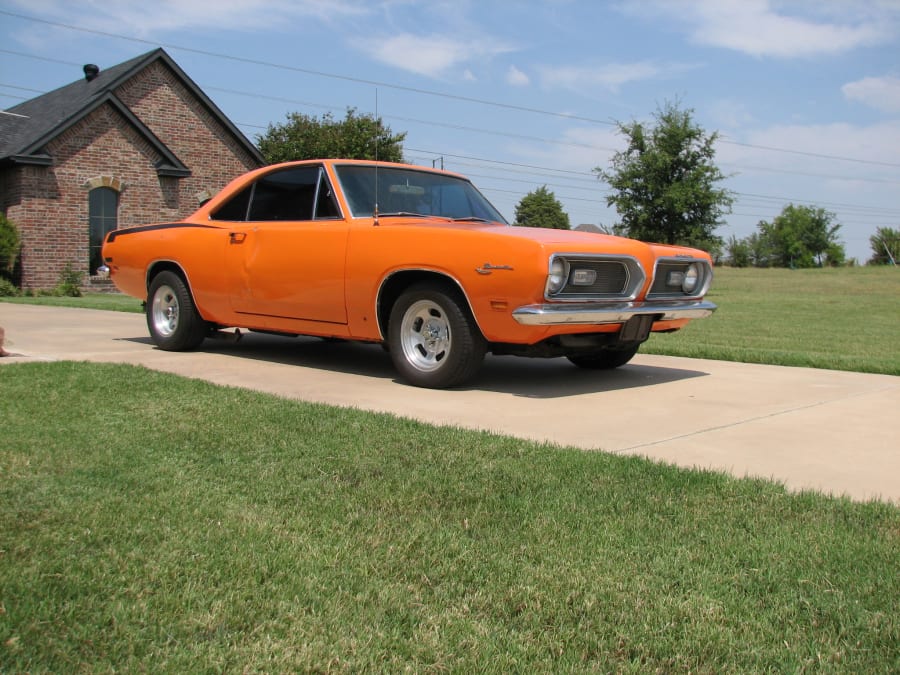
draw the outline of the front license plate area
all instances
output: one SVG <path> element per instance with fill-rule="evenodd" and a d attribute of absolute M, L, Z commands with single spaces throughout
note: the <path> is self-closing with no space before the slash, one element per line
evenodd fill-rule
<path fill-rule="evenodd" d="M 632 317 L 622 325 L 619 335 L 619 342 L 642 342 L 648 339 L 652 326 L 655 320 L 655 315 L 638 315 Z"/>

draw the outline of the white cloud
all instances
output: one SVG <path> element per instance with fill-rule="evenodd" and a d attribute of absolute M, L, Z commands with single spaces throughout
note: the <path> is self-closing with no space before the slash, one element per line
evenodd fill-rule
<path fill-rule="evenodd" d="M 508 69 L 506 79 L 508 84 L 515 86 L 526 86 L 530 84 L 530 79 L 526 74 L 515 66 L 511 65 Z"/>
<path fill-rule="evenodd" d="M 431 77 L 442 77 L 455 66 L 472 61 L 480 61 L 501 53 L 512 51 L 511 48 L 495 41 L 477 40 L 459 40 L 439 35 L 423 35 L 404 33 L 387 38 L 366 40 L 362 44 L 365 50 L 376 60 L 407 71 Z"/>
<path fill-rule="evenodd" d="M 842 88 L 842 92 L 847 99 L 860 102 L 876 109 L 890 113 L 900 113 L 900 77 L 890 76 L 882 77 L 867 77 L 857 81 L 845 84 Z"/>
<path fill-rule="evenodd" d="M 582 91 L 588 89 L 603 88 L 616 93 L 622 86 L 631 82 L 651 79 L 691 68 L 683 64 L 662 65 L 648 61 L 629 63 L 614 63 L 592 66 L 542 66 L 538 68 L 543 86 L 548 89 L 559 88 L 574 91 Z"/>
<path fill-rule="evenodd" d="M 724 129 L 737 129 L 744 128 L 755 123 L 756 121 L 747 104 L 741 101 L 729 98 L 717 100 L 710 104 L 707 110 L 707 115 L 715 128 Z"/>
<path fill-rule="evenodd" d="M 865 126 L 842 123 L 807 125 L 779 125 L 753 131 L 739 140 L 747 145 L 724 143 L 717 146 L 717 158 L 724 162 L 768 167 L 773 169 L 807 171 L 812 173 L 846 177 L 849 182 L 859 179 L 873 179 L 900 182 L 900 169 L 893 169 L 883 164 L 895 165 L 900 154 L 900 121 L 888 121 Z M 785 148 L 798 152 L 775 152 L 764 148 Z M 826 157 L 837 157 L 854 159 L 859 161 L 831 160 Z M 734 141 L 734 137 L 724 139 Z"/>
<path fill-rule="evenodd" d="M 857 3 L 844 3 L 843 13 L 840 4 L 792 2 L 782 5 L 786 11 L 779 11 L 770 0 L 695 0 L 676 2 L 669 0 L 647 0 L 636 5 L 625 5 L 624 11 L 650 18 L 679 21 L 689 24 L 692 41 L 698 44 L 729 49 L 758 57 L 788 58 L 841 53 L 860 47 L 882 43 L 891 38 L 891 22 L 880 20 L 876 12 L 853 11 Z M 886 7 L 885 12 L 891 16 L 890 9 Z"/>

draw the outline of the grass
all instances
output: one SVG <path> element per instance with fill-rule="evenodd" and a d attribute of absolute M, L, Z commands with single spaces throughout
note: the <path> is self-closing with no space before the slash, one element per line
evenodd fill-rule
<path fill-rule="evenodd" d="M 45 306 L 52 306 L 82 308 L 139 313 L 143 312 L 142 302 L 132 297 L 116 293 L 92 293 L 78 297 L 62 296 L 34 296 L 0 297 L 0 302 L 6 302 L 18 304 L 31 304 Z"/>
<path fill-rule="evenodd" d="M 712 318 L 692 323 L 676 334 L 655 334 L 640 350 L 645 353 L 734 361 L 900 375 L 900 269 L 893 267 L 860 267 L 850 268 L 802 270 L 717 268 L 714 284 L 708 298 L 720 307 Z M 78 298 L 0 298 L 4 301 L 141 312 L 141 303 L 133 298 L 112 294 L 96 294 Z"/>
<path fill-rule="evenodd" d="M 6 364 L 0 374 L 0 672 L 297 672 L 772 672 L 897 672 L 900 668 L 897 562 L 900 557 L 900 508 L 882 503 L 855 503 L 808 493 L 792 495 L 774 483 L 671 468 L 642 460 L 577 450 L 288 400 L 123 365 L 70 363 Z"/>

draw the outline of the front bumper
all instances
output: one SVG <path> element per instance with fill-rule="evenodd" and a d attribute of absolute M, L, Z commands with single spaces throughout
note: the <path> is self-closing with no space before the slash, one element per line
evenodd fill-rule
<path fill-rule="evenodd" d="M 652 301 L 650 302 L 627 302 L 606 304 L 596 303 L 526 305 L 513 310 L 512 315 L 517 322 L 523 325 L 591 325 L 623 323 L 636 316 L 655 316 L 654 321 L 666 321 L 707 318 L 717 309 L 716 304 L 705 301 L 672 301 L 668 302 Z"/>

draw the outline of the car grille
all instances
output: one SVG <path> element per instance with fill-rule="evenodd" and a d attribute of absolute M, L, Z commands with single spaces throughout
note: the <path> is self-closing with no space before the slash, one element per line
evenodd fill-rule
<path fill-rule="evenodd" d="M 554 296 L 555 299 L 579 299 L 605 297 L 615 298 L 629 295 L 628 284 L 630 275 L 628 267 L 622 261 L 583 260 L 567 258 L 570 266 L 568 281 L 561 291 Z M 578 285 L 573 282 L 575 272 L 580 270 L 596 272 L 596 279 L 590 285 Z"/>
<path fill-rule="evenodd" d="M 681 290 L 681 284 L 672 287 L 667 286 L 667 279 L 671 271 L 679 271 L 684 272 L 687 268 L 691 261 L 687 262 L 660 262 L 657 264 L 655 276 L 653 284 L 649 292 L 651 295 L 658 294 L 683 294 Z"/>

